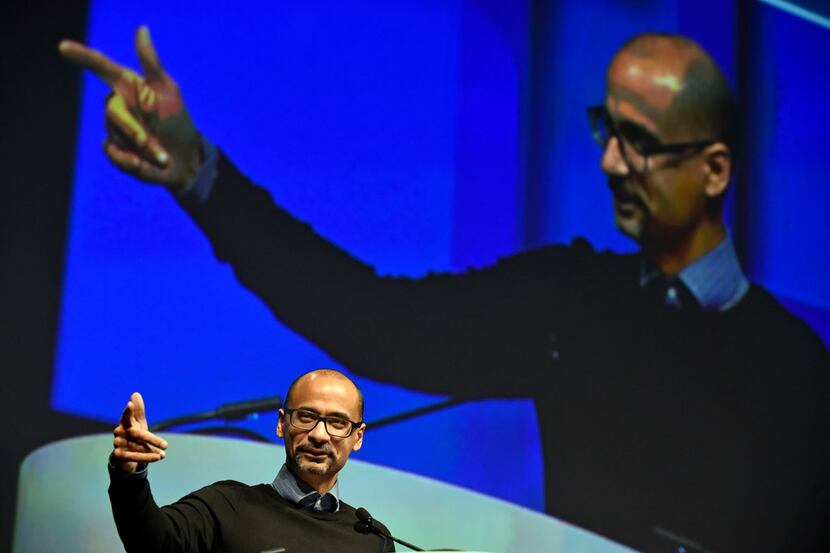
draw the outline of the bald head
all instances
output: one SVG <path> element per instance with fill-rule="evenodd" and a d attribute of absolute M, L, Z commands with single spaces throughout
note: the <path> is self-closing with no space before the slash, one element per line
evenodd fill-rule
<path fill-rule="evenodd" d="M 626 94 L 625 86 L 633 79 L 647 80 L 652 92 L 650 97 L 652 101 L 647 110 L 657 123 L 661 135 L 670 137 L 674 142 L 704 140 L 711 140 L 725 143 L 733 153 L 736 146 L 736 108 L 733 94 L 729 85 L 717 64 L 696 42 L 680 35 L 656 33 L 647 33 L 634 36 L 620 48 L 612 61 L 609 71 L 609 88 L 616 87 L 619 95 L 624 98 Z"/>
<path fill-rule="evenodd" d="M 296 378 L 290 385 L 285 397 L 284 404 L 288 407 L 292 407 L 292 394 L 300 383 L 309 380 L 321 378 L 330 378 L 345 381 L 353 387 L 357 395 L 358 407 L 358 413 L 361 421 L 363 417 L 364 402 L 362 393 L 353 381 L 341 372 L 334 369 L 324 368 L 320 368 L 306 373 Z"/>

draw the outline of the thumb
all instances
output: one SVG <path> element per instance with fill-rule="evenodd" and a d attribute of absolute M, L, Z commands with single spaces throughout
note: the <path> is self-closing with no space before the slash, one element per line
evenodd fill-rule
<path fill-rule="evenodd" d="M 149 29 L 146 25 L 141 25 L 136 32 L 136 48 L 141 66 L 145 77 L 148 82 L 155 82 L 163 80 L 166 74 L 161 64 L 151 39 Z"/>

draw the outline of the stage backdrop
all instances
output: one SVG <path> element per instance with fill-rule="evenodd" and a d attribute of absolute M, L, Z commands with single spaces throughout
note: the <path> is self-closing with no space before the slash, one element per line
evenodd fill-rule
<path fill-rule="evenodd" d="M 730 207 L 737 242 L 751 277 L 772 289 L 828 336 L 830 226 L 824 214 L 830 198 L 827 140 L 830 74 L 828 18 L 816 6 L 773 3 L 666 1 L 504 2 L 500 0 L 389 2 L 235 2 L 147 2 L 138 4 L 92 1 L 86 42 L 136 67 L 132 33 L 140 23 L 149 25 L 164 66 L 178 80 L 197 127 L 287 208 L 328 238 L 387 274 L 416 275 L 482 265 L 528 246 L 586 236 L 599 248 L 633 249 L 613 228 L 610 200 L 599 167 L 600 150 L 591 141 L 584 108 L 602 101 L 605 65 L 618 46 L 634 33 L 648 30 L 681 31 L 701 41 L 724 66 L 750 113 L 751 140 Z M 151 422 L 243 399 L 282 394 L 296 374 L 322 366 L 337 366 L 323 353 L 285 328 L 213 258 L 207 243 L 165 191 L 142 185 L 112 169 L 101 152 L 104 85 L 89 75 L 85 78 L 53 392 L 54 409 L 115 423 L 131 391 L 144 392 Z M 462 406 L 368 433 L 360 458 L 453 482 L 537 509 L 543 509 L 540 449 L 533 405 L 527 400 L 494 400 Z M 366 395 L 367 421 L 444 399 L 358 379 Z M 272 437 L 275 416 L 244 422 L 245 427 Z"/>

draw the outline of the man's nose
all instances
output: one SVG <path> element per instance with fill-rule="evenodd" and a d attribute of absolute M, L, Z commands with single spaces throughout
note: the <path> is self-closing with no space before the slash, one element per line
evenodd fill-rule
<path fill-rule="evenodd" d="M 621 145 L 619 139 L 615 136 L 611 136 L 605 146 L 601 160 L 601 167 L 604 172 L 609 175 L 624 175 L 628 173 L 629 169 L 628 165 L 622 154 Z"/>
<path fill-rule="evenodd" d="M 325 423 L 323 420 L 319 420 L 317 424 L 309 432 L 309 438 L 315 441 L 320 442 L 330 441 L 330 436 L 327 431 Z"/>

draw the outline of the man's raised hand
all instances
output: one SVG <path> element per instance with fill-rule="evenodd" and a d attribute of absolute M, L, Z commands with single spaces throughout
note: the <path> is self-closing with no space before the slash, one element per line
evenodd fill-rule
<path fill-rule="evenodd" d="M 158 461 L 164 458 L 168 443 L 163 439 L 150 432 L 148 427 L 143 399 L 140 393 L 134 392 L 131 396 L 114 431 L 114 449 L 112 455 L 113 463 L 124 471 L 135 472 L 139 463 L 150 463 Z"/>
<path fill-rule="evenodd" d="M 93 72 L 112 88 L 112 94 L 107 98 L 105 115 L 108 136 L 104 143 L 105 153 L 114 165 L 141 180 L 162 184 L 177 192 L 182 190 L 195 178 L 200 162 L 200 137 L 188 115 L 177 84 L 162 67 L 146 26 L 140 26 L 136 33 L 136 48 L 144 76 L 115 62 L 102 53 L 70 40 L 63 40 L 59 46 L 60 53 L 69 60 Z"/>

